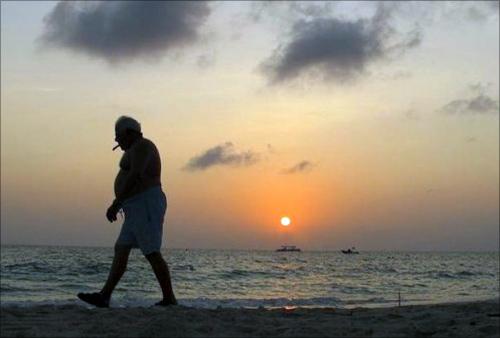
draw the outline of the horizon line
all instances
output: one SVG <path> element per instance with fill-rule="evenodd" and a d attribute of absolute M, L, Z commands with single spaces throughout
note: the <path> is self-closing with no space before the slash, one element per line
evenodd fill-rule
<path fill-rule="evenodd" d="M 494 253 L 500 253 L 500 248 L 495 250 L 488 249 L 480 250 L 477 249 L 473 250 L 435 250 L 423 249 L 406 250 L 396 249 L 375 249 L 361 250 L 357 248 L 358 251 L 363 252 L 404 252 L 408 253 L 417 252 L 441 252 L 446 253 L 460 252 L 462 253 L 467 252 L 471 253 L 475 252 Z M 30 244 L 8 243 L 0 243 L 0 247 L 13 246 L 38 247 L 62 247 L 85 248 L 98 248 L 113 249 L 112 245 L 108 246 L 94 245 L 82 245 L 60 244 Z M 161 250 L 218 250 L 241 251 L 269 251 L 273 252 L 277 249 L 269 248 L 227 248 L 205 247 L 161 247 Z M 345 248 L 312 249 L 305 249 L 301 248 L 302 252 L 339 252 Z"/>

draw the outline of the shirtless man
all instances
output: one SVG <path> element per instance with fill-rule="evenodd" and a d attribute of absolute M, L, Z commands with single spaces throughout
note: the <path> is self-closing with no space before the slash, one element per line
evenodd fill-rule
<path fill-rule="evenodd" d="M 100 292 L 92 293 L 79 293 L 78 297 L 82 300 L 98 307 L 109 307 L 109 302 L 113 291 L 126 269 L 128 259 L 131 248 L 140 248 L 151 265 L 159 283 L 163 294 L 163 299 L 155 305 L 165 306 L 177 304 L 172 288 L 168 266 L 160 252 L 163 223 L 167 205 L 166 197 L 162 190 L 160 177 L 161 171 L 161 162 L 158 150 L 152 142 L 142 136 L 140 124 L 133 118 L 122 116 L 116 122 L 115 127 L 116 141 L 121 149 L 125 152 L 120 162 L 120 170 L 115 180 L 114 189 L 116 198 L 106 212 L 107 219 L 112 222 L 117 220 L 117 214 L 121 208 L 125 214 L 125 220 L 114 248 L 114 258 L 107 281 Z"/>

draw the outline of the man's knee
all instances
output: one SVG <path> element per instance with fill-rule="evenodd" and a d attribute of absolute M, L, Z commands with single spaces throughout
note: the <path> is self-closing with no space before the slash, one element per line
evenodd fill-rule
<path fill-rule="evenodd" d="M 145 255 L 146 259 L 150 262 L 152 262 L 159 261 L 163 259 L 161 253 L 158 251 L 157 251 Z"/>

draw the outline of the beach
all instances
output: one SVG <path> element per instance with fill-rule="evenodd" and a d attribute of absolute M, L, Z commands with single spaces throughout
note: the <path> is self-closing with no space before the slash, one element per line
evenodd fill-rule
<path fill-rule="evenodd" d="M 396 307 L 339 309 L 333 308 L 295 308 L 259 309 L 229 308 L 204 309 L 181 306 L 163 308 L 151 307 L 98 309 L 77 305 L 45 305 L 29 307 L 5 306 L 1 308 L 1 337 L 203 337 L 207 336 L 220 337 L 382 337 L 498 337 L 500 331 L 499 304 L 498 300 Z"/>

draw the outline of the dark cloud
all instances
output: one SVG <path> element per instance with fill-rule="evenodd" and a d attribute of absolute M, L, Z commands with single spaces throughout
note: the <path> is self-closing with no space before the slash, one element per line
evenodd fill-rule
<path fill-rule="evenodd" d="M 304 160 L 302 161 L 290 168 L 285 169 L 281 172 L 284 174 L 293 174 L 297 173 L 310 171 L 314 166 L 310 161 Z"/>
<path fill-rule="evenodd" d="M 449 114 L 499 114 L 499 102 L 494 100 L 490 97 L 483 94 L 481 94 L 471 99 L 460 99 L 451 101 L 440 109 L 443 112 Z"/>
<path fill-rule="evenodd" d="M 247 151 L 239 152 L 235 151 L 234 146 L 230 141 L 214 147 L 207 150 L 201 154 L 190 159 L 184 168 L 184 170 L 193 171 L 204 170 L 216 165 L 235 166 L 248 166 L 254 164 L 259 161 L 259 155 L 249 150 Z"/>
<path fill-rule="evenodd" d="M 282 21 L 287 21 L 291 20 L 294 21 L 298 19 L 310 17 L 318 17 L 328 15 L 330 14 L 336 5 L 336 3 L 331 1 L 322 2 L 318 3 L 319 2 L 281 1 L 258 1 L 256 2 L 251 2 L 249 15 L 252 20 L 256 22 L 260 21 L 264 18 L 275 20 L 278 19 Z"/>
<path fill-rule="evenodd" d="M 134 1 L 117 1 L 83 2 L 61 1 L 55 7 L 44 19 L 45 23 L 45 29 L 40 39 L 42 46 L 61 47 L 84 53 L 93 56 L 105 59 L 110 62 L 126 61 L 142 57 L 149 58 L 162 56 L 170 49 L 187 45 L 196 41 L 199 37 L 198 29 L 204 22 L 210 13 L 210 8 L 206 2 Z"/>
<path fill-rule="evenodd" d="M 268 59 L 261 64 L 261 69 L 274 84 L 297 78 L 304 73 L 316 73 L 325 79 L 343 82 L 354 79 L 365 72 L 368 65 L 375 61 L 400 56 L 407 50 L 417 46 L 420 42 L 420 32 L 415 30 L 403 38 L 394 38 L 398 35 L 389 23 L 393 12 L 397 6 L 380 3 L 372 19 L 360 19 L 352 21 L 335 18 L 326 18 L 320 17 L 309 20 L 300 20 L 293 25 L 290 41 L 284 45 L 279 46 Z"/>

